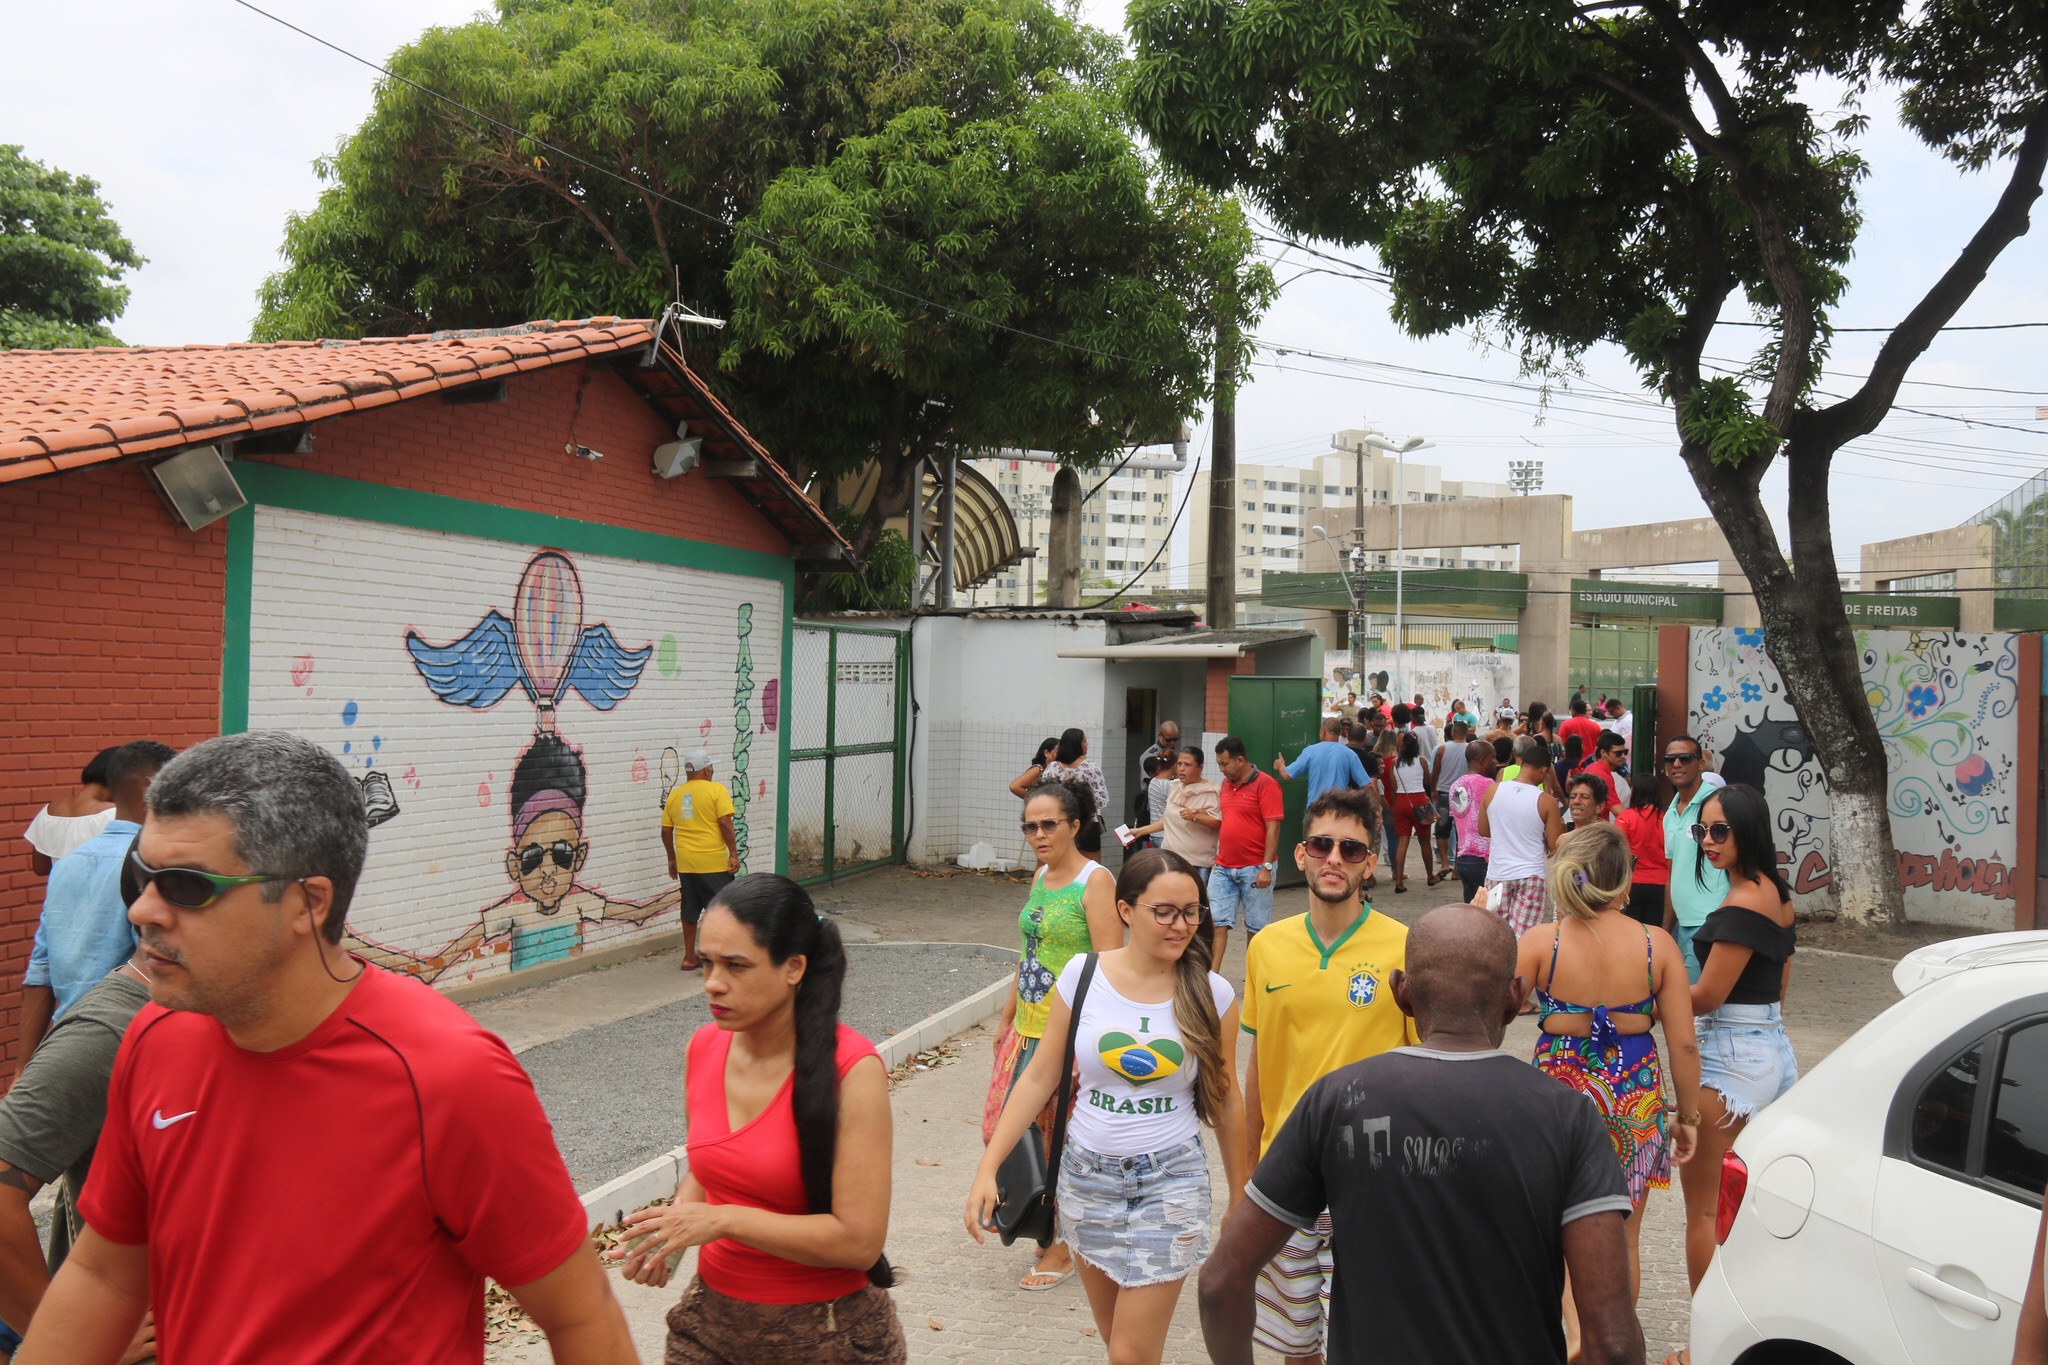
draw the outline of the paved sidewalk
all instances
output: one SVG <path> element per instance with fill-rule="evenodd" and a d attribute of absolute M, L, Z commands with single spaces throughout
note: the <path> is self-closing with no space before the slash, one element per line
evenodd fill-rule
<path fill-rule="evenodd" d="M 1046 1293 L 1025 1294 L 1014 1283 L 1030 1262 L 1027 1250 L 974 1246 L 960 1222 L 967 1184 L 980 1155 L 979 1114 L 990 1065 L 991 1033 L 982 1027 L 961 1038 L 959 1062 L 908 1078 L 894 1089 L 895 1128 L 890 1254 L 905 1280 L 895 1294 L 914 1361 L 1099 1362 L 1104 1354 L 1077 1280 Z M 1805 1070 L 1895 999 L 1886 960 L 1816 951 L 1802 956 L 1788 1010 L 1788 1026 Z M 1640 1311 L 1652 1362 L 1685 1342 L 1688 1314 L 1682 1235 L 1682 1200 L 1675 1189 L 1652 1196 L 1643 1224 L 1644 1280 Z M 693 1252 L 670 1287 L 655 1291 L 614 1280 L 644 1361 L 662 1359 L 665 1313 L 694 1269 Z M 1166 1354 L 1167 1361 L 1203 1361 L 1191 1284 L 1180 1304 Z M 494 1347 L 493 1362 L 547 1361 L 544 1345 Z M 1517 1055 L 1528 1055 L 1534 1026 L 1524 1019 L 1511 1032 L 1505 1046 Z M 1218 1217 L 1223 1209 L 1220 1166 L 1211 1145 Z"/>

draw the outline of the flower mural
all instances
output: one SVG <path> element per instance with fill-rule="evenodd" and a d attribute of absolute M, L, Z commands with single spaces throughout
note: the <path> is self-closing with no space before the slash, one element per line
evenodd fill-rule
<path fill-rule="evenodd" d="M 1717 712 L 1722 710 L 1729 700 L 1727 692 L 1717 684 L 1701 697 L 1700 704 L 1708 710 Z"/>
<path fill-rule="evenodd" d="M 1930 686 L 1918 685 L 1908 689 L 1906 696 L 1906 711 L 1915 718 L 1924 717 L 1941 704 L 1941 694 Z"/>

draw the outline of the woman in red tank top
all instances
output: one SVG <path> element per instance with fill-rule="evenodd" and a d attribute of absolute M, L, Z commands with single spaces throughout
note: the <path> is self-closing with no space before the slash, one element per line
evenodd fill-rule
<path fill-rule="evenodd" d="M 664 1285 L 683 1250 L 700 1246 L 696 1278 L 668 1316 L 667 1365 L 747 1365 L 770 1360 L 802 1360 L 814 1365 L 901 1365 L 908 1350 L 888 1289 L 895 1276 L 882 1252 L 889 1212 L 891 1127 L 886 1075 L 873 1045 L 837 1020 L 847 961 L 837 928 L 819 916 L 807 892 L 784 876 L 758 874 L 739 878 L 718 895 L 701 919 L 699 943 L 712 1022 L 691 1038 L 684 1086 L 688 1169 L 669 1207 L 641 1209 L 626 1218 L 629 1242 L 611 1254 L 638 1284 Z"/>

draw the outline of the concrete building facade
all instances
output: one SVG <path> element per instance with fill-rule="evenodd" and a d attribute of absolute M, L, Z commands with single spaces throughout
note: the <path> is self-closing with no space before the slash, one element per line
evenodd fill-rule
<path fill-rule="evenodd" d="M 1508 485 L 1443 479 L 1441 468 L 1410 457 L 1404 464 L 1365 444 L 1366 429 L 1346 429 L 1333 434 L 1330 449 L 1302 467 L 1238 462 L 1239 513 L 1236 578 L 1242 596 L 1256 593 L 1263 572 L 1303 572 L 1313 525 L 1321 524 L 1332 534 L 1352 524 L 1358 497 L 1360 452 L 1363 457 L 1366 508 L 1392 508 L 1398 494 L 1412 507 L 1511 495 Z M 1410 546 L 1400 553 L 1406 568 L 1515 570 L 1518 557 L 1514 546 Z M 1209 561 L 1207 519 L 1194 518 L 1190 527 L 1189 566 L 1191 574 L 1200 574 Z M 1211 483 L 1207 472 L 1196 475 L 1190 506 L 1207 508 Z M 1374 567 L 1393 568 L 1395 555 L 1391 546 L 1375 552 Z"/>

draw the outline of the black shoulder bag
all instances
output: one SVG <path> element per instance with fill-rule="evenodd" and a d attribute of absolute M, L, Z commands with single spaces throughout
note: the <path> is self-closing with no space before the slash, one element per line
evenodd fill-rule
<path fill-rule="evenodd" d="M 995 1173 L 999 1200 L 992 1219 L 1004 1245 L 1009 1245 L 1021 1237 L 1030 1238 L 1043 1248 L 1055 1241 L 1055 1207 L 1058 1173 L 1073 1092 L 1075 1047 L 1083 1006 L 1098 960 L 1096 953 L 1088 953 L 1079 979 L 1062 1060 L 1061 1081 L 1057 1091 L 1049 1153 L 1036 1121 L 1031 1124 Z"/>

